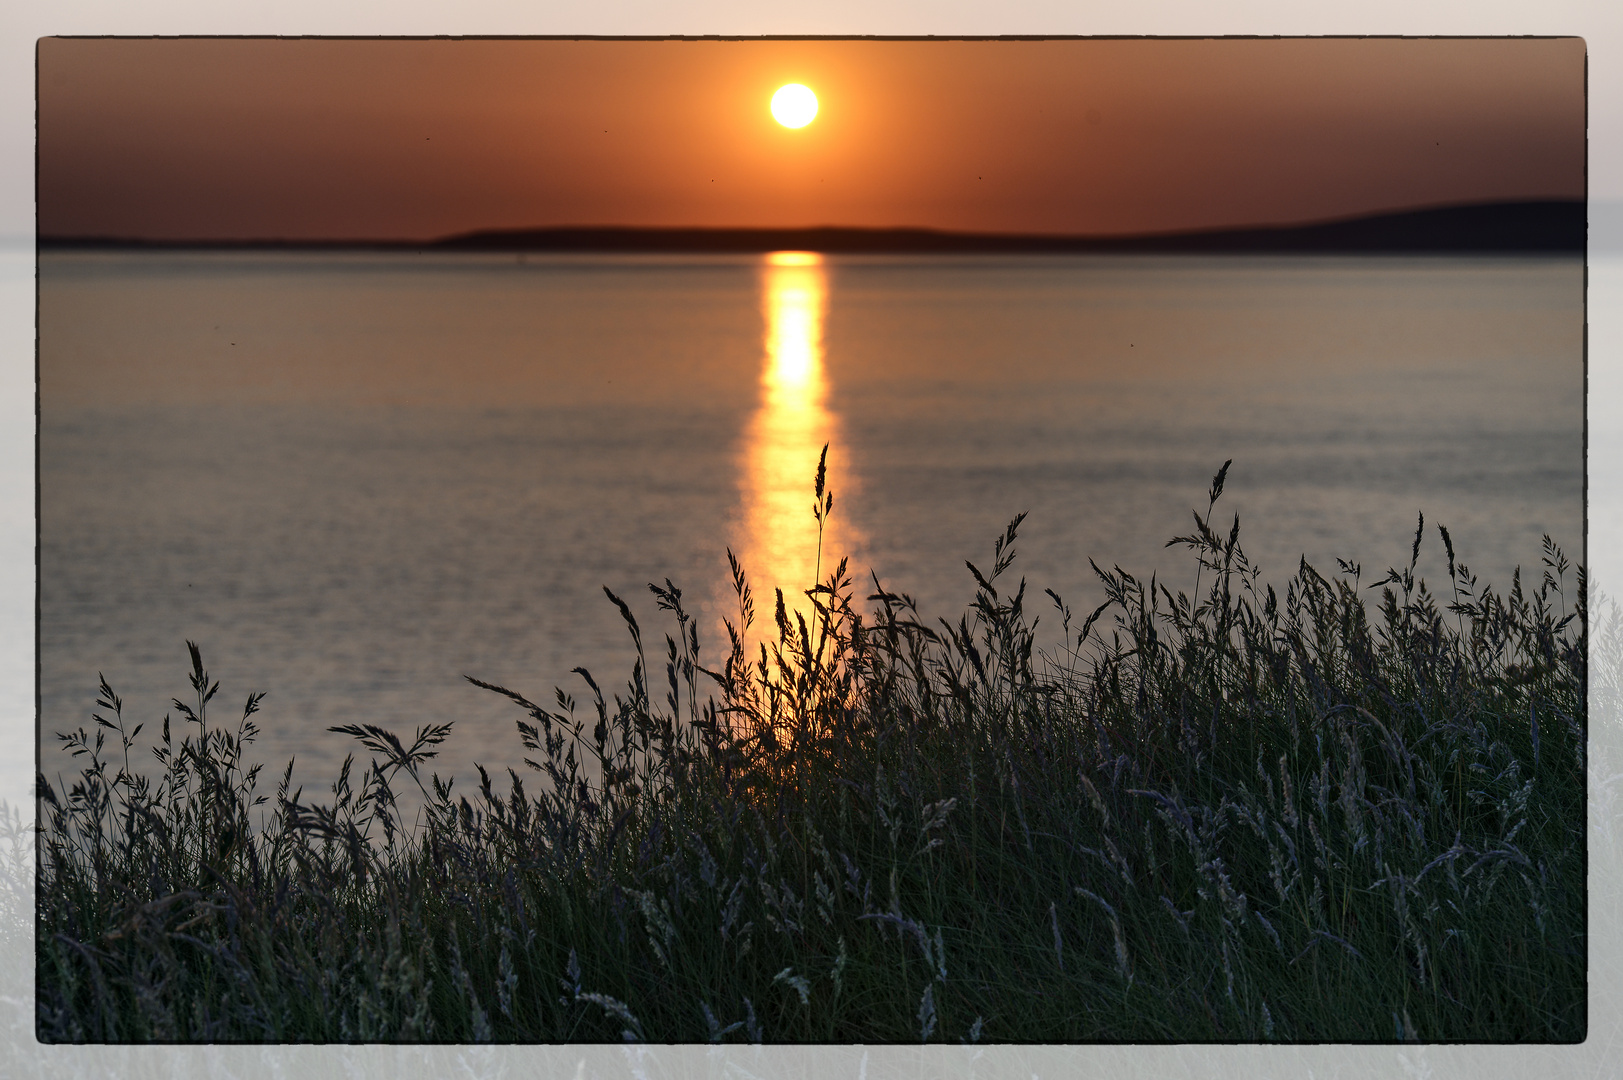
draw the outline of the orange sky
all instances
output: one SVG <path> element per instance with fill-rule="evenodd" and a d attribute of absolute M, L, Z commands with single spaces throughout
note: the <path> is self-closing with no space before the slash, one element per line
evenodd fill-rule
<path fill-rule="evenodd" d="M 1584 196 L 1584 44 L 1577 40 L 614 41 L 182 40 L 45 39 L 39 43 L 39 233 L 147 238 L 428 238 L 477 229 L 578 224 L 741 226 L 914 226 L 983 231 L 1110 233 L 1301 221 L 1372 211 L 1467 201 Z M 811 85 L 822 103 L 817 120 L 799 131 L 779 127 L 767 111 L 772 91 L 790 80 Z"/>

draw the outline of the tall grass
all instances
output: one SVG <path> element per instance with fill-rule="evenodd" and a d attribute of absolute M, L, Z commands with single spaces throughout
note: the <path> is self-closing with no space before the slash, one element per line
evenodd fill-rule
<path fill-rule="evenodd" d="M 86 763 L 70 787 L 41 782 L 37 1032 L 43 1041 L 1087 1041 L 1091 1040 L 1576 1041 L 1585 1038 L 1585 580 L 1546 539 L 1542 583 L 1497 593 L 1457 564 L 1447 530 L 1448 595 L 1435 595 L 1416 574 L 1424 520 L 1407 565 L 1369 583 L 1353 563 L 1328 578 L 1303 562 L 1279 593 L 1213 523 L 1227 464 L 1191 534 L 1172 540 L 1198 562 L 1194 596 L 1117 568 L 1097 570 L 1108 601 L 1078 623 L 1058 595 L 1046 594 L 1066 644 L 1045 654 L 1024 580 L 1011 581 L 1020 517 L 997 539 L 971 608 L 954 622 L 927 623 L 908 596 L 855 586 L 844 562 L 809 592 L 811 619 L 770 597 L 766 641 L 748 653 L 756 599 L 737 560 L 726 653 L 710 662 L 674 584 L 649 585 L 667 632 L 648 636 L 629 603 L 611 593 L 635 651 L 629 681 L 613 691 L 579 668 L 581 691 L 538 702 L 515 689 L 469 680 L 514 702 L 524 769 L 465 791 L 427 770 L 451 724 L 421 727 L 409 741 L 372 725 L 345 725 L 369 760 L 348 759 L 321 802 L 290 790 L 292 762 L 270 796 L 246 761 L 260 696 L 221 724 L 215 683 L 191 644 L 191 697 L 164 718 L 154 780 L 137 768 L 120 698 L 102 681 L 94 727 L 59 736 Z M 409 822 L 395 799 L 408 784 L 426 803 Z"/>

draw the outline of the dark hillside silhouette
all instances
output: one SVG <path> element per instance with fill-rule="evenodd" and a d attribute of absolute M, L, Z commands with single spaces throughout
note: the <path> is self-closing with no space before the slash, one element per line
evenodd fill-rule
<path fill-rule="evenodd" d="M 659 228 L 584 226 L 479 231 L 426 241 L 141 240 L 111 237 L 39 237 L 40 247 L 316 248 L 423 249 L 463 251 L 576 251 L 741 253 L 780 250 L 812 250 L 830 253 L 1432 253 L 1464 252 L 1581 253 L 1586 249 L 1586 203 L 1576 200 L 1548 200 L 1435 207 L 1298 225 L 1115 236 L 963 233 L 917 228 L 880 229 L 831 226 L 777 229 L 739 228 Z"/>

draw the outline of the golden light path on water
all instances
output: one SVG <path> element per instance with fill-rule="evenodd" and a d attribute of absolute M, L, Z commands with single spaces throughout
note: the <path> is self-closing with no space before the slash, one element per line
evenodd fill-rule
<path fill-rule="evenodd" d="M 854 480 L 840 433 L 838 416 L 829 409 L 822 333 L 828 301 L 827 273 L 820 255 L 807 252 L 773 252 L 764 257 L 760 270 L 764 333 L 759 405 L 744 434 L 739 471 L 741 512 L 733 543 L 756 597 L 756 619 L 751 641 L 773 635 L 774 589 L 782 589 L 787 607 L 809 617 L 812 609 L 805 594 L 819 576 L 824 579 L 858 541 L 858 534 L 843 516 L 843 499 L 851 493 Z M 827 487 L 836 500 L 822 537 L 820 576 L 817 522 L 813 513 L 815 472 L 823 445 L 829 444 Z"/>

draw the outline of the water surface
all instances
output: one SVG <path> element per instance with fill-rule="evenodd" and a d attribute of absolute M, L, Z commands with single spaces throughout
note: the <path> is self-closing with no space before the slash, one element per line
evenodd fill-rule
<path fill-rule="evenodd" d="M 350 749 L 330 724 L 458 722 L 440 769 L 467 778 L 473 759 L 498 768 L 519 760 L 513 706 L 462 681 L 470 673 L 544 699 L 581 664 L 609 686 L 629 677 L 629 640 L 603 586 L 629 600 L 656 646 L 667 628 L 645 585 L 670 577 L 699 616 L 706 660 L 719 660 L 719 618 L 734 611 L 725 552 L 738 553 L 761 596 L 804 589 L 837 558 L 916 598 L 926 616 L 957 616 L 974 592 L 964 559 L 990 563 L 992 540 L 1016 513 L 1027 512 L 1014 571 L 1083 611 L 1099 601 L 1088 558 L 1191 588 L 1195 565 L 1164 541 L 1189 530 L 1216 467 L 1234 458 L 1218 524 L 1240 515 L 1242 541 L 1269 580 L 1282 581 L 1303 557 L 1329 571 L 1336 556 L 1364 563 L 1366 579 L 1407 558 L 1418 512 L 1449 527 L 1462 561 L 1498 584 L 1520 563 L 1536 576 L 1543 533 L 1580 556 L 1583 518 L 1583 264 L 1566 258 L 568 256 L 47 253 L 40 258 L 40 716 L 46 772 L 68 771 L 49 733 L 88 723 L 99 670 L 150 732 L 186 683 L 185 640 L 198 640 L 230 711 L 251 690 L 265 690 L 262 757 L 316 785 Z M 819 554 L 811 488 L 819 450 L 828 441 L 834 506 Z M 1420 569 L 1442 587 L 1441 546 L 1429 531 Z"/>

